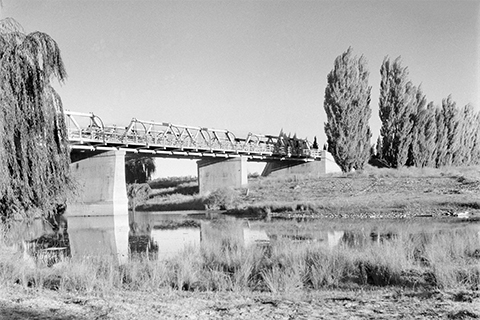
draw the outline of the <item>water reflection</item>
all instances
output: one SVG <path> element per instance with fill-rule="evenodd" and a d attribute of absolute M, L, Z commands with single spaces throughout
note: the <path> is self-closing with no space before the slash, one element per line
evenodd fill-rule
<path fill-rule="evenodd" d="M 215 243 L 225 239 L 247 246 L 260 243 L 267 243 L 269 238 L 264 230 L 251 229 L 243 220 L 237 220 L 233 218 L 220 218 L 216 215 L 198 211 L 190 212 L 179 212 L 181 213 L 147 212 L 142 212 L 130 213 L 130 230 L 129 243 L 131 252 L 140 253 L 148 252 L 151 257 L 154 256 L 159 259 L 164 259 L 172 257 L 186 247 L 198 247 L 202 244 Z"/>
<path fill-rule="evenodd" d="M 70 241 L 70 248 L 72 257 L 95 256 L 112 256 L 117 258 L 120 263 L 128 261 L 128 245 L 129 223 L 128 215 L 110 215 L 108 216 L 72 217 L 67 217 L 68 229 L 68 233 Z"/>
<path fill-rule="evenodd" d="M 19 223 L 13 226 L 14 234 L 22 235 L 22 240 L 34 257 L 44 253 L 63 255 L 79 258 L 86 256 L 114 256 L 121 264 L 134 254 L 146 254 L 152 259 L 166 259 L 175 255 L 186 247 L 198 247 L 212 243 L 217 244 L 223 240 L 226 244 L 236 244 L 244 246 L 265 245 L 272 240 L 283 238 L 296 242 L 315 242 L 332 249 L 340 244 L 355 247 L 360 247 L 374 243 L 389 241 L 398 237 L 395 233 L 356 229 L 346 231 L 338 230 L 316 231 L 310 234 L 267 235 L 265 230 L 251 227 L 247 221 L 239 219 L 207 215 L 199 211 L 193 212 L 168 213 L 158 212 L 138 212 L 125 215 L 78 217 L 69 217 L 60 220 L 54 225 L 40 219 L 25 223 Z M 447 222 L 444 227 L 426 232 L 424 236 L 432 237 L 434 233 L 458 230 L 465 233 L 468 228 L 474 228 L 480 237 L 480 225 Z"/>
<path fill-rule="evenodd" d="M 166 229 L 162 230 L 152 230 L 152 237 L 153 241 L 158 244 L 158 259 L 164 259 L 169 258 L 173 256 L 187 246 L 192 247 L 198 247 L 200 244 L 200 228 L 179 228 L 170 230 Z"/>

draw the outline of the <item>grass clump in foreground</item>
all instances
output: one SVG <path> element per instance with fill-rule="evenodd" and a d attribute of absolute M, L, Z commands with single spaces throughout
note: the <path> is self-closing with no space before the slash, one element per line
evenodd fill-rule
<path fill-rule="evenodd" d="M 188 248 L 169 260 L 152 260 L 144 255 L 133 256 L 126 264 L 120 265 L 110 258 L 95 257 L 76 259 L 68 258 L 50 268 L 41 262 L 30 261 L 7 245 L 5 241 L 0 240 L 0 284 L 16 283 L 25 286 L 75 292 L 99 294 L 108 293 L 118 289 L 131 290 L 154 290 L 169 288 L 176 290 L 203 291 L 261 291 L 290 293 L 298 291 L 336 288 L 345 289 L 361 288 L 365 286 L 393 286 L 419 289 L 428 288 L 460 288 L 480 290 L 480 237 L 478 227 L 467 227 L 460 229 L 446 229 L 433 233 L 427 229 L 412 233 L 406 225 L 395 231 L 396 236 L 388 240 L 377 242 L 369 241 L 354 245 L 345 242 L 331 249 L 320 242 L 310 241 L 297 242 L 281 237 L 267 246 L 255 246 L 247 248 L 227 229 L 218 241 L 204 241 L 200 248 Z"/>

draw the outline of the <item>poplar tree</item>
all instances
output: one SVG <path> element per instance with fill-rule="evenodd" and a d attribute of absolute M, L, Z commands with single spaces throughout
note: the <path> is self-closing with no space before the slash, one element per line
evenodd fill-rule
<path fill-rule="evenodd" d="M 376 148 L 375 151 L 376 157 L 380 159 L 383 159 L 382 154 L 383 147 L 382 144 L 382 140 L 380 136 L 378 136 L 377 141 L 375 147 Z"/>
<path fill-rule="evenodd" d="M 327 123 L 325 123 L 325 130 L 327 138 L 328 149 L 343 172 L 348 172 L 354 169 L 362 169 L 369 159 L 371 131 L 369 125 L 369 120 L 371 116 L 370 99 L 371 86 L 367 85 L 369 73 L 366 60 L 363 56 L 359 58 L 353 56 L 351 47 L 335 59 L 334 67 L 328 75 L 325 93 L 324 107 L 327 117 Z"/>
<path fill-rule="evenodd" d="M 460 124 L 460 142 L 459 146 L 458 155 L 461 160 L 461 164 L 468 165 L 472 164 L 473 160 L 476 138 L 476 130 L 477 132 L 476 123 L 474 109 L 472 105 L 466 105 L 461 109 L 459 114 Z"/>
<path fill-rule="evenodd" d="M 436 142 L 437 136 L 436 113 L 436 108 L 431 101 L 427 106 L 424 114 L 425 118 L 423 132 L 423 140 L 424 142 L 419 151 L 420 152 L 424 153 L 424 161 L 422 165 L 428 167 L 435 167 L 436 163 L 437 146 Z"/>
<path fill-rule="evenodd" d="M 447 151 L 445 155 L 444 165 L 458 165 L 462 163 L 462 159 L 458 153 L 460 146 L 461 139 L 460 138 L 460 124 L 458 114 L 458 110 L 455 103 L 449 94 L 447 99 L 442 99 L 442 112 L 444 116 L 446 134 L 447 136 Z"/>
<path fill-rule="evenodd" d="M 447 129 L 445 121 L 445 117 L 441 107 L 436 108 L 435 112 L 437 132 L 436 143 L 437 150 L 436 159 L 436 167 L 446 166 L 446 158 L 448 150 L 448 136 Z"/>
<path fill-rule="evenodd" d="M 408 68 L 401 65 L 401 57 L 396 58 L 392 64 L 387 56 L 383 62 L 380 71 L 381 76 L 379 106 L 379 113 L 382 124 L 380 131 L 382 138 L 382 157 L 391 167 L 399 167 L 404 166 L 407 162 L 412 139 L 412 132 L 415 110 L 414 111 L 416 89 L 408 79 Z"/>
<path fill-rule="evenodd" d="M 426 98 L 421 89 L 421 85 L 416 89 L 414 104 L 413 124 L 411 136 L 412 141 L 410 146 L 409 157 L 407 164 L 411 166 L 423 167 L 425 162 L 424 156 L 423 147 L 425 143 L 425 136 L 423 130 L 427 119 L 426 114 Z"/>
<path fill-rule="evenodd" d="M 474 121 L 475 132 L 474 137 L 474 141 L 472 151 L 472 155 L 471 164 L 477 165 L 480 164 L 480 111 L 476 113 Z"/>
<path fill-rule="evenodd" d="M 64 81 L 66 74 L 57 43 L 47 34 L 40 32 L 25 34 L 22 27 L 13 19 L 8 18 L 0 21 L 0 191 L 0 216 L 4 221 L 16 214 L 26 218 L 31 217 L 35 211 L 41 210 L 43 216 L 47 216 L 55 212 L 56 207 L 65 203 L 67 195 L 71 187 L 69 176 L 69 153 L 66 141 L 66 130 L 61 99 L 51 85 L 53 79 Z"/>

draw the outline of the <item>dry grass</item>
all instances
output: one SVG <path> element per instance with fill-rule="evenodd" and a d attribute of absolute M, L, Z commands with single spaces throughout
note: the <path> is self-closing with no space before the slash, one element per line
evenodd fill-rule
<path fill-rule="evenodd" d="M 409 217 L 419 215 L 441 216 L 461 211 L 480 211 L 480 201 L 472 199 L 472 193 L 480 192 L 480 166 L 472 167 L 418 168 L 383 169 L 368 167 L 363 171 L 346 174 L 332 174 L 317 178 L 306 175 L 298 175 L 283 177 L 261 177 L 250 180 L 248 191 L 224 189 L 213 193 L 207 197 L 196 194 L 196 182 L 190 177 L 183 180 L 179 178 L 151 183 L 153 190 L 148 201 L 136 210 L 149 211 L 201 210 L 206 208 L 227 209 L 228 213 L 237 216 L 263 218 L 267 216 L 332 218 L 347 217 L 363 218 L 378 217 Z"/>
<path fill-rule="evenodd" d="M 357 288 L 361 286 L 390 286 L 424 288 L 455 288 L 478 289 L 480 285 L 480 237 L 478 225 L 455 225 L 442 223 L 432 226 L 418 224 L 413 229 L 413 224 L 386 222 L 381 226 L 363 221 L 344 225 L 344 230 L 357 230 L 355 241 L 345 241 L 331 248 L 315 239 L 315 230 L 307 224 L 280 224 L 276 233 L 282 235 L 289 231 L 311 236 L 310 240 L 302 241 L 280 236 L 268 246 L 256 246 L 245 248 L 235 235 L 239 222 L 217 226 L 213 241 L 207 237 L 200 248 L 187 248 L 176 256 L 166 261 L 152 260 L 143 255 L 134 256 L 130 261 L 122 265 L 107 257 L 73 259 L 67 258 L 50 267 L 41 261 L 36 263 L 14 250 L 2 239 L 0 243 L 1 258 L 0 263 L 0 283 L 16 283 L 26 286 L 76 292 L 103 294 L 120 288 L 130 290 L 156 290 L 160 288 L 171 288 L 177 290 L 210 291 L 263 291 L 292 293 L 303 290 L 327 288 Z M 370 241 L 371 232 L 388 232 L 395 235 L 381 241 Z"/>

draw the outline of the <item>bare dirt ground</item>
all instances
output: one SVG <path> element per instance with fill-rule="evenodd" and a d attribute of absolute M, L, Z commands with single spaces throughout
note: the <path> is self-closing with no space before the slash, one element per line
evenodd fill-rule
<path fill-rule="evenodd" d="M 355 291 L 324 291 L 302 292 L 288 296 L 263 293 L 199 293 L 170 291 L 142 292 L 121 291 L 111 295 L 99 296 L 77 295 L 52 291 L 39 291 L 10 286 L 0 288 L 0 320 L 36 319 L 40 320 L 47 319 L 57 320 L 64 319 L 471 319 L 480 318 L 480 293 L 476 291 L 403 291 L 399 289 L 359 290 Z"/>

